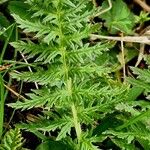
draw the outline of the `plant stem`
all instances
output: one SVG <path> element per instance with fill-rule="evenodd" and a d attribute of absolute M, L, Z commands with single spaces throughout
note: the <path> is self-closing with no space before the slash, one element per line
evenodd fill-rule
<path fill-rule="evenodd" d="M 3 47 L 0 57 L 0 64 L 2 64 L 3 59 L 7 46 L 11 36 L 14 29 L 15 24 L 13 24 L 7 28 L 10 28 L 11 29 L 7 38 Z"/>
<path fill-rule="evenodd" d="M 3 83 L 4 85 L 2 76 L 0 73 L 0 139 L 1 139 L 3 131 L 3 125 L 4 113 L 4 109 L 5 97 L 4 94 L 5 96 L 4 91 L 4 87 Z"/>
<path fill-rule="evenodd" d="M 74 122 L 76 132 L 78 141 L 78 143 L 80 143 L 81 131 L 81 127 L 79 122 L 78 121 L 77 112 L 74 104 L 73 103 L 71 109 L 72 107 L 72 111 Z"/>
<path fill-rule="evenodd" d="M 149 35 L 147 36 L 126 36 L 122 37 L 114 36 L 105 36 L 101 35 L 91 34 L 90 36 L 92 40 L 101 39 L 111 40 L 118 41 L 130 42 L 137 43 L 142 43 L 150 45 L 150 42 Z"/>
<path fill-rule="evenodd" d="M 141 6 L 145 11 L 150 12 L 150 8 L 148 4 L 145 4 L 147 3 L 141 0 L 134 0 L 134 2 Z"/>
<path fill-rule="evenodd" d="M 126 76 L 126 72 L 125 63 L 125 59 L 124 48 L 124 44 L 122 40 L 121 43 L 121 53 L 122 55 L 121 64 L 123 68 L 123 78 L 125 82 Z M 123 37 L 123 33 L 122 32 L 121 37 Z"/>
<path fill-rule="evenodd" d="M 68 67 L 66 59 L 66 49 L 64 43 L 64 36 L 61 23 L 61 13 L 60 13 L 61 11 L 59 7 L 57 9 L 57 13 L 59 25 L 59 29 L 60 35 L 59 33 L 60 44 L 60 48 L 62 60 L 63 65 L 64 77 L 64 82 L 65 80 L 67 84 L 65 85 L 66 87 L 67 92 L 68 90 L 68 99 L 72 99 L 72 81 L 68 74 Z M 77 113 L 74 103 L 71 106 L 72 113 L 73 115 L 73 119 L 76 132 L 78 141 L 78 145 L 80 143 L 81 131 L 80 123 L 78 121 Z"/>

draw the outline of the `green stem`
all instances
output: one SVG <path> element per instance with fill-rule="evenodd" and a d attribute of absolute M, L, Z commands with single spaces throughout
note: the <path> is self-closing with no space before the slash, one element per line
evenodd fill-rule
<path fill-rule="evenodd" d="M 17 24 L 15 24 L 15 41 L 18 41 L 18 31 Z M 14 56 L 14 60 L 16 60 L 17 54 L 17 49 L 15 49 Z"/>
<path fill-rule="evenodd" d="M 8 44 L 11 36 L 14 29 L 15 24 L 13 24 L 9 27 L 7 28 L 11 28 L 11 29 L 7 38 L 3 47 L 2 52 L 0 56 L 0 64 L 2 64 L 3 58 Z"/>
<path fill-rule="evenodd" d="M 0 139 L 1 139 L 3 132 L 3 126 L 4 112 L 4 108 L 5 98 L 4 87 L 3 83 L 4 85 L 2 76 L 0 73 Z"/>
<path fill-rule="evenodd" d="M 78 142 L 79 143 L 80 143 L 81 137 L 81 127 L 79 122 L 78 121 L 77 112 L 74 104 L 72 104 L 72 108 L 71 106 L 73 116 L 74 124 L 77 136 Z"/>
<path fill-rule="evenodd" d="M 6 89 L 6 93 L 4 89 L 4 84 L 2 75 L 0 73 L 0 140 L 3 134 L 3 130 L 4 116 L 4 110 L 5 100 L 7 96 L 8 92 Z M 2 64 L 4 55 L 8 44 L 13 32 L 14 28 L 16 25 L 15 23 L 13 24 L 6 29 L 8 30 L 10 29 L 9 35 L 8 36 L 3 47 L 2 52 L 0 56 L 0 64 Z M 16 29 L 16 40 L 18 40 L 18 35 L 17 26 Z M 10 77 L 8 84 L 9 85 L 10 85 L 12 80 Z M 17 53 L 17 51 L 15 51 L 14 58 L 16 57 Z M 13 68 L 15 65 L 14 63 Z M 5 73 L 7 72 L 6 70 Z"/>
<path fill-rule="evenodd" d="M 72 83 L 71 79 L 68 74 L 68 67 L 66 59 L 66 50 L 64 42 L 64 35 L 62 30 L 61 17 L 61 13 L 60 13 L 61 11 L 59 7 L 57 9 L 57 13 L 59 25 L 59 36 L 60 44 L 60 48 L 62 59 L 64 74 L 64 79 L 67 83 L 66 85 L 66 89 L 68 92 L 68 99 L 72 99 Z M 78 118 L 76 109 L 74 104 L 72 104 L 71 109 L 72 111 L 74 124 L 75 128 L 78 141 L 78 145 L 80 143 L 81 131 L 80 123 L 78 122 Z"/>

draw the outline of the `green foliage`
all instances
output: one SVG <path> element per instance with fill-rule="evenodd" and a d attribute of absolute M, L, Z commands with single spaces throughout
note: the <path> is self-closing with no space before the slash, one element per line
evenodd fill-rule
<path fill-rule="evenodd" d="M 6 127 L 5 121 L 8 120 L 4 117 L 8 115 L 4 113 L 6 113 L 5 102 L 6 101 L 8 92 L 7 89 L 4 89 L 8 86 L 9 87 L 11 83 L 11 78 L 9 78 L 6 82 L 5 77 L 6 77 L 8 72 L 7 67 L 5 69 L 5 65 L 8 64 L 4 59 L 6 59 L 5 56 L 7 55 L 7 51 L 9 46 L 9 42 L 12 41 L 16 40 L 17 38 L 18 33 L 14 21 L 9 18 L 10 16 L 7 5 L 9 3 L 4 3 L 8 0 L 1 0 L 0 3 L 1 12 L 0 13 L 0 42 L 1 46 L 0 55 L 0 143 L 1 141 L 0 148 L 2 150 L 20 150 L 22 146 L 22 139 L 24 138 L 21 138 L 20 130 L 19 129 L 9 130 L 4 136 L 4 133 L 9 129 L 4 127 Z M 14 54 L 10 53 L 10 58 L 11 56 L 13 60 L 14 59 L 13 56 L 16 57 L 16 54 L 14 50 Z M 14 65 L 14 64 L 11 64 L 13 69 Z M 9 126 L 9 123 L 7 123 L 7 126 Z M 10 119 L 11 121 L 11 118 Z"/>
<path fill-rule="evenodd" d="M 141 11 L 139 16 L 135 16 L 135 20 L 137 24 L 138 23 L 143 24 L 145 21 L 149 21 L 150 19 L 150 17 L 148 15 L 150 14 L 143 11 Z"/>
<path fill-rule="evenodd" d="M 8 7 L 8 8 L 11 14 L 12 13 L 18 13 L 23 19 L 24 17 L 24 19 L 29 17 L 29 13 L 28 15 L 27 10 L 29 9 L 29 5 L 25 3 L 22 1 L 10 1 Z"/>
<path fill-rule="evenodd" d="M 0 23 L 0 27 L 1 31 L 3 27 L 4 28 L 8 27 L 10 23 L 9 22 L 5 16 L 1 13 L 0 14 L 1 21 Z"/>
<path fill-rule="evenodd" d="M 13 28 L 13 32 L 12 29 L 13 27 L 14 29 L 13 25 L 14 27 L 13 23 L 14 23 L 12 19 L 10 19 L 10 15 L 9 12 L 10 14 L 9 7 L 7 6 L 9 2 L 10 3 L 14 2 L 10 0 L 8 3 L 7 0 L 5 1 L 1 0 L 0 3 L 1 10 L 0 11 L 0 40 L 1 40 L 5 42 L 7 41 L 7 43 L 9 38 L 9 41 L 15 41 L 16 39 L 16 37 L 18 33 L 17 34 Z M 8 43 L 7 44 L 8 46 Z"/>
<path fill-rule="evenodd" d="M 135 25 L 134 16 L 130 11 L 125 3 L 121 0 L 114 0 L 116 1 L 112 1 L 112 9 L 109 11 L 108 11 L 100 16 L 100 17 L 106 21 L 106 25 L 110 31 L 110 33 L 114 34 L 115 33 L 119 31 L 123 32 L 127 34 L 132 34 L 132 29 L 134 26 Z M 105 8 L 109 7 L 108 6 L 107 0 L 106 2 L 105 0 L 102 6 Z"/>
<path fill-rule="evenodd" d="M 0 145 L 0 150 L 21 150 L 23 143 L 23 138 L 21 136 L 20 130 L 17 128 L 13 129 L 10 129 L 5 135 Z"/>
<path fill-rule="evenodd" d="M 19 70 L 10 72 L 11 77 L 19 81 L 30 82 L 35 82 L 39 85 L 39 89 L 33 89 L 25 95 L 25 99 L 8 104 L 10 107 L 24 111 L 24 110 L 40 108 L 43 110 L 37 120 L 33 120 L 28 122 L 17 124 L 17 127 L 39 135 L 47 133 L 40 138 L 47 137 L 37 148 L 37 150 L 43 149 L 47 150 L 56 145 L 55 149 L 65 149 L 84 150 L 98 150 L 101 143 L 108 139 L 115 145 L 123 149 L 136 149 L 134 142 L 136 139 L 143 147 L 147 147 L 146 142 L 149 141 L 149 135 L 145 133 L 150 131 L 146 118 L 150 115 L 145 102 L 138 104 L 136 100 L 145 88 L 149 93 L 149 71 L 132 68 L 133 72 L 138 75 L 138 80 L 128 78 L 127 81 L 134 85 L 132 89 L 128 84 L 123 84 L 115 79 L 112 69 L 115 63 L 111 60 L 109 50 L 114 47 L 114 42 L 102 41 L 91 41 L 90 36 L 93 33 L 98 33 L 102 29 L 98 24 L 94 24 L 91 18 L 96 14 L 95 7 L 91 1 L 77 0 L 55 0 L 51 1 L 47 0 L 27 0 L 26 3 L 14 1 L 10 2 L 9 8 L 19 28 L 24 32 L 26 37 L 15 42 L 10 43 L 16 50 L 25 55 L 27 61 L 34 63 L 36 67 L 33 68 L 33 72 Z M 134 25 L 134 17 L 129 10 L 123 1 L 117 0 L 112 2 L 113 6 L 112 9 L 99 16 L 106 21 L 106 25 L 112 34 L 120 31 L 128 34 L 132 34 L 131 31 Z M 132 54 L 127 51 L 127 62 L 138 54 L 136 53 Z M 108 7 L 107 1 L 103 1 L 102 8 Z M 140 106 L 140 110 L 135 108 Z M 142 124 L 137 127 L 137 123 Z M 55 133 L 55 137 L 52 137 L 53 133 Z M 145 132 L 142 133 L 142 128 Z M 14 130 L 19 134 L 18 131 Z"/>
<path fill-rule="evenodd" d="M 126 130 L 121 132 L 113 131 L 112 130 L 104 132 L 104 134 L 108 134 L 110 138 L 113 136 L 117 137 L 117 138 L 112 140 L 116 143 L 119 143 L 117 144 L 120 148 L 125 149 L 136 149 L 133 145 L 133 144 L 137 139 L 139 143 L 144 147 L 145 147 L 149 146 L 150 142 L 149 137 L 150 130 L 148 130 L 144 124 L 138 123 L 139 124 L 132 125 L 128 130 L 127 132 Z"/>
<path fill-rule="evenodd" d="M 0 3 L 1 4 L 2 4 L 8 1 L 9 0 L 1 0 Z"/>
<path fill-rule="evenodd" d="M 128 121 L 121 125 L 116 128 L 116 131 L 110 130 L 112 131 L 106 131 L 105 134 L 109 134 L 111 136 L 115 136 L 119 138 L 119 141 L 118 145 L 119 145 L 125 149 L 127 149 L 123 143 L 120 143 L 120 140 L 126 140 L 128 144 L 134 144 L 132 143 L 136 140 L 146 149 L 148 148 L 150 143 L 149 138 L 150 127 L 149 124 L 149 118 L 150 112 L 149 105 L 147 102 L 143 101 L 139 100 L 141 101 L 132 101 L 131 100 L 130 105 L 123 103 L 116 106 L 116 110 L 117 109 L 121 111 L 125 110 L 125 112 L 132 114 L 131 118 L 128 118 Z M 128 97 L 132 97 L 129 99 L 132 100 L 132 98 L 136 98 L 142 91 L 146 91 L 145 92 L 144 94 L 148 97 L 150 89 L 149 86 L 149 80 L 150 74 L 149 69 L 140 69 L 135 67 L 131 67 L 133 73 L 137 75 L 137 79 L 129 78 L 127 78 L 127 81 L 133 85 L 134 95 Z M 140 110 L 137 110 L 136 108 L 137 106 L 140 107 Z M 118 140 L 116 141 L 115 142 L 116 138 L 114 141 L 115 143 L 118 142 Z M 131 92 L 133 93 L 132 89 Z"/>
<path fill-rule="evenodd" d="M 150 70 L 148 69 L 141 69 L 133 67 L 131 68 L 134 74 L 138 75 L 137 79 L 139 80 L 135 80 L 131 78 L 128 78 L 128 81 L 132 84 L 138 87 L 140 87 L 144 89 L 148 92 L 150 92 L 150 85 L 149 87 L 150 83 Z"/>
<path fill-rule="evenodd" d="M 70 147 L 66 147 L 68 146 L 66 145 L 62 142 L 49 140 L 50 141 L 46 141 L 39 145 L 36 149 L 37 150 L 47 150 L 51 149 L 58 150 L 71 150 L 71 148 Z"/>
<path fill-rule="evenodd" d="M 0 13 L 0 19 L 1 17 L 0 26 L 0 39 L 5 37 L 6 39 L 8 35 L 8 32 L 6 32 L 8 28 L 10 25 L 10 23 L 6 17 L 1 11 Z"/>

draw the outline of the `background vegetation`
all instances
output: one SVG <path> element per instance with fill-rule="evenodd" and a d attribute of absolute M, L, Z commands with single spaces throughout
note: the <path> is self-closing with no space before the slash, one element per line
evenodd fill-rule
<path fill-rule="evenodd" d="M 148 150 L 150 146 L 150 108 L 149 104 L 150 96 L 150 28 L 149 24 L 150 20 L 150 2 L 139 0 L 105 0 L 101 1 L 91 0 L 86 1 L 82 0 L 15 0 L 1 0 L 0 3 L 0 143 L 0 150 L 47 150 L 51 149 L 56 150 L 97 150 L 101 149 L 126 150 Z"/>

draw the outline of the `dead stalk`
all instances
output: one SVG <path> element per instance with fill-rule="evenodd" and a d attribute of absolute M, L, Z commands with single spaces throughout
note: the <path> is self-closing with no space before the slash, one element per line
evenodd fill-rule
<path fill-rule="evenodd" d="M 144 1 L 140 0 L 134 0 L 134 2 L 141 6 L 145 11 L 150 12 L 150 6 L 145 3 Z"/>
<path fill-rule="evenodd" d="M 107 36 L 99 35 L 91 34 L 90 36 L 91 40 L 102 39 L 111 40 L 118 41 L 129 42 L 138 43 L 149 44 L 150 46 L 150 37 L 148 36 L 126 36 L 122 37 L 112 36 Z"/>
<path fill-rule="evenodd" d="M 123 78 L 125 82 L 126 73 L 125 66 L 125 59 L 124 48 L 124 44 L 122 40 L 121 43 L 121 47 L 122 57 L 121 64 L 122 62 L 123 72 Z M 121 34 L 121 37 L 123 37 L 123 34 Z"/>
<path fill-rule="evenodd" d="M 23 99 L 24 100 L 25 100 L 25 96 L 24 98 L 23 96 L 19 94 L 11 88 L 8 86 L 4 84 L 4 87 L 6 87 L 6 89 L 13 93 L 13 94 L 19 98 Z"/>
<path fill-rule="evenodd" d="M 26 64 L 29 64 L 24 55 L 21 53 L 21 55 Z M 35 84 L 36 89 L 39 89 L 38 85 L 35 81 L 34 85 Z M 32 72 L 32 70 L 30 66 L 28 66 L 29 71 Z"/>

